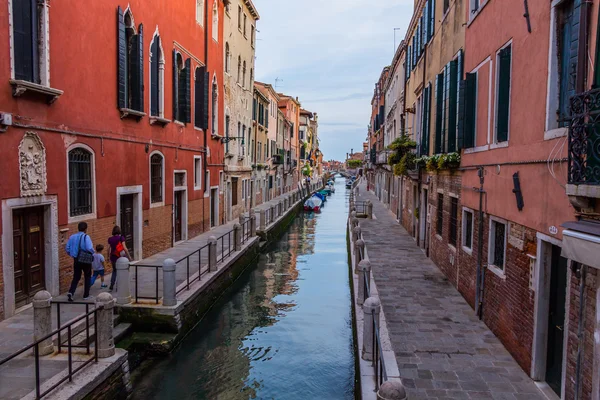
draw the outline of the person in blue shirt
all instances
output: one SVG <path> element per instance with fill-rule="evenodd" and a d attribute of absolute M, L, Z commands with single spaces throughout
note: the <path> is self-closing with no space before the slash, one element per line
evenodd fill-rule
<path fill-rule="evenodd" d="M 90 237 L 86 234 L 87 228 L 87 223 L 81 221 L 78 225 L 78 232 L 70 236 L 65 248 L 68 255 L 74 259 L 74 270 L 73 277 L 70 288 L 67 294 L 68 299 L 71 303 L 83 271 L 84 279 L 84 292 L 83 299 L 86 300 L 90 299 L 89 290 L 90 292 L 91 275 L 92 263 L 88 264 L 80 263 L 77 259 L 80 251 L 87 251 L 93 254 L 94 250 L 93 244 Z"/>

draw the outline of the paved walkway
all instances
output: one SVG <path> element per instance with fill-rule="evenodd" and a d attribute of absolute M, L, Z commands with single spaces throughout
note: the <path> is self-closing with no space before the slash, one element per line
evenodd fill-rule
<path fill-rule="evenodd" d="M 35 389 L 35 378 L 34 359 L 31 354 L 25 354 L 0 366 L 0 399 L 19 399 Z M 0 361 L 8 356 L 32 343 L 33 339 L 33 309 L 30 307 L 0 322 Z M 163 259 L 172 258 L 177 261 L 192 253 L 207 244 L 211 236 L 219 237 L 227 232 L 231 231 L 238 220 L 219 226 L 192 239 L 181 243 L 176 246 L 139 261 L 133 264 L 162 266 Z M 42 358 L 40 366 L 41 382 L 46 381 L 62 371 L 67 367 L 66 361 L 52 356 Z M 141 296 L 153 296 L 156 292 L 156 279 L 155 268 L 140 268 L 138 278 L 140 282 L 139 292 Z M 85 305 L 61 304 L 61 327 L 85 312 Z M 201 255 L 190 258 L 190 275 L 198 272 L 199 264 L 203 270 L 208 269 L 208 253 L 206 249 Z M 187 279 L 187 261 L 178 262 L 177 273 L 177 279 L 178 285 Z M 221 238 L 217 245 L 218 261 L 224 249 L 227 256 L 229 240 L 233 241 L 233 235 Z M 94 298 L 100 293 L 109 289 L 101 289 L 99 278 L 90 291 L 92 298 L 89 304 L 94 305 Z M 258 209 L 267 209 L 283 200 L 283 195 L 254 208 Z M 52 309 L 53 330 L 57 328 L 57 307 L 53 304 Z M 135 269 L 131 268 L 131 292 L 134 297 L 135 283 Z M 81 301 L 83 289 L 81 284 L 75 295 L 75 301 Z M 162 297 L 162 273 L 159 273 L 159 296 Z M 63 301 L 67 300 L 66 293 L 54 298 Z M 106 284 L 110 283 L 111 275 L 107 274 L 105 278 Z M 257 228 L 261 224 L 257 220 Z"/>
<path fill-rule="evenodd" d="M 360 225 L 391 338 L 402 380 L 409 393 L 409 399 L 525 399 L 530 400 L 546 398 L 485 324 L 476 317 L 474 311 L 430 259 L 426 257 L 412 238 L 396 220 L 394 216 L 374 195 L 366 190 L 366 182 L 360 185 L 358 201 L 372 201 L 375 220 L 360 219 Z"/>

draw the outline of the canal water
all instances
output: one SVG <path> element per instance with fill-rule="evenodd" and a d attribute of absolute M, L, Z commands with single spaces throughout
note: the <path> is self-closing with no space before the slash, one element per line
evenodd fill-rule
<path fill-rule="evenodd" d="M 175 352 L 152 368 L 134 387 L 134 399 L 303 399 L 354 399 L 354 361 L 349 273 L 346 242 L 347 196 L 342 177 L 337 177 L 336 193 L 329 197 L 324 208 L 319 214 L 301 213 L 293 222 L 281 239 L 269 247 L 235 284 L 227 291 Z"/>

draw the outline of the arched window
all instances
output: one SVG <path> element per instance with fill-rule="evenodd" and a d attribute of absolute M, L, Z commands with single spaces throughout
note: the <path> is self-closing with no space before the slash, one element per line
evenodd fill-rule
<path fill-rule="evenodd" d="M 164 118 L 164 67 L 165 61 L 159 34 L 157 27 L 150 49 L 150 115 L 153 116 Z"/>
<path fill-rule="evenodd" d="M 130 9 L 126 9 L 124 14 L 119 6 L 118 11 L 118 78 L 117 82 L 118 88 L 118 106 L 122 109 L 129 109 L 144 112 L 144 101 L 143 96 L 144 90 L 143 79 L 143 26 L 141 23 L 136 31 L 133 16 Z"/>
<path fill-rule="evenodd" d="M 246 61 L 243 62 L 242 80 L 242 85 L 245 89 L 246 85 Z"/>
<path fill-rule="evenodd" d="M 151 155 L 150 160 L 150 196 L 152 204 L 157 203 L 163 202 L 164 174 L 164 169 L 163 165 L 164 159 L 161 153 L 156 152 Z"/>
<path fill-rule="evenodd" d="M 68 152 L 68 161 L 69 199 L 69 216 L 74 217 L 93 213 L 93 154 L 85 148 L 81 147 L 76 147 Z"/>
<path fill-rule="evenodd" d="M 219 20 L 218 16 L 218 12 L 217 1 L 214 1 L 213 6 L 213 15 L 212 34 L 213 40 L 218 41 L 218 33 L 219 29 L 218 20 Z"/>
<path fill-rule="evenodd" d="M 231 56 L 229 44 L 230 43 L 226 42 L 225 49 L 225 72 L 230 73 L 230 68 Z"/>
<path fill-rule="evenodd" d="M 204 0 L 196 0 L 196 20 L 199 25 L 203 25 L 204 15 Z"/>
<path fill-rule="evenodd" d="M 213 79 L 212 88 L 212 134 L 217 136 L 218 132 L 218 87 L 216 77 Z"/>
<path fill-rule="evenodd" d="M 238 56 L 238 64 L 237 79 L 237 83 L 240 83 L 241 75 L 241 69 L 242 65 L 241 56 Z"/>
<path fill-rule="evenodd" d="M 181 53 L 174 49 L 173 52 L 174 69 L 173 78 L 173 105 L 174 119 L 180 122 L 186 123 L 191 122 L 191 59 L 189 58 L 184 61 Z"/>

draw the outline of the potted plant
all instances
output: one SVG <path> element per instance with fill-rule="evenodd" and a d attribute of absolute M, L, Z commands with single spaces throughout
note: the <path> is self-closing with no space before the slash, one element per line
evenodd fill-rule
<path fill-rule="evenodd" d="M 454 153 L 449 153 L 446 158 L 446 163 L 448 168 L 453 169 L 459 168 L 461 159 L 460 153 L 456 152 L 452 152 Z"/>
<path fill-rule="evenodd" d="M 439 156 L 437 165 L 439 170 L 443 170 L 448 168 L 447 163 L 447 155 L 445 154 L 440 154 Z"/>
<path fill-rule="evenodd" d="M 427 158 L 426 165 L 426 167 L 429 172 L 433 172 L 437 171 L 438 167 L 439 155 L 434 155 L 432 156 Z"/>

